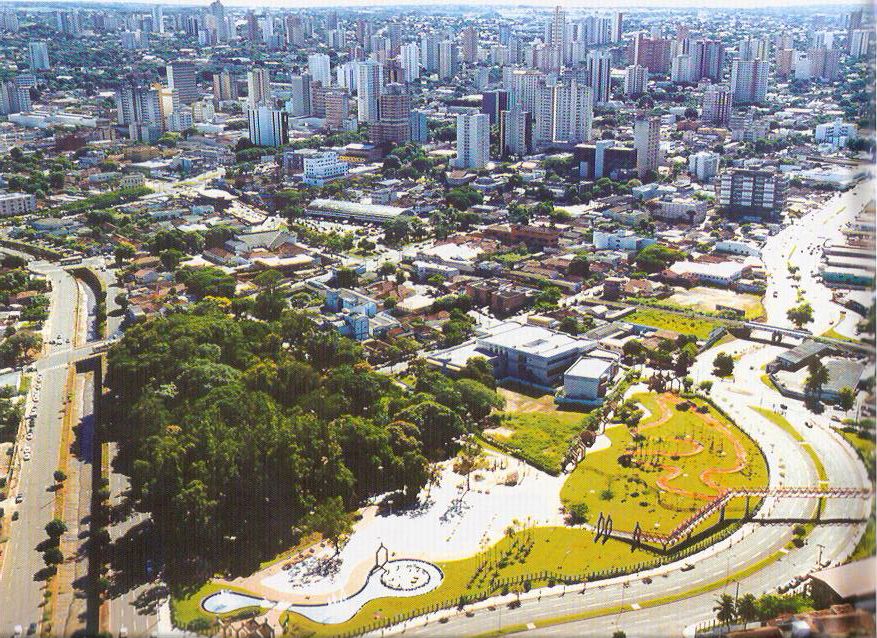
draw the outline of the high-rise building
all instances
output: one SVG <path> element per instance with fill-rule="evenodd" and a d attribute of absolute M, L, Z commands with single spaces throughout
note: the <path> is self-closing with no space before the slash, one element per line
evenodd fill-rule
<path fill-rule="evenodd" d="M 863 9 L 857 9 L 849 14 L 847 20 L 847 51 L 855 57 L 860 57 L 867 53 L 867 49 L 862 53 L 857 54 L 853 53 L 854 49 L 854 32 L 861 29 L 863 17 Z"/>
<path fill-rule="evenodd" d="M 602 104 L 608 102 L 611 96 L 611 55 L 608 51 L 602 50 L 598 50 L 589 52 L 587 59 L 587 64 L 588 84 L 593 90 L 594 104 Z"/>
<path fill-rule="evenodd" d="M 79 11 L 57 11 L 55 15 L 56 19 L 56 27 L 63 34 L 77 37 L 82 34 L 82 20 Z"/>
<path fill-rule="evenodd" d="M 732 168 L 721 173 L 717 186 L 717 203 L 720 210 L 727 215 L 734 217 L 755 218 L 768 221 L 778 221 L 785 206 L 788 186 L 788 177 L 779 171 Z"/>
<path fill-rule="evenodd" d="M 637 155 L 637 172 L 640 180 L 650 171 L 657 171 L 660 164 L 660 117 L 643 114 L 638 114 L 634 123 L 634 145 Z"/>
<path fill-rule="evenodd" d="M 702 121 L 723 126 L 727 126 L 730 118 L 732 102 L 732 95 L 730 87 L 726 85 L 708 85 L 704 90 L 702 105 Z"/>
<path fill-rule="evenodd" d="M 851 32 L 850 47 L 850 55 L 855 58 L 867 57 L 870 45 L 870 38 L 871 32 L 866 29 L 856 29 Z"/>
<path fill-rule="evenodd" d="M 481 112 L 489 116 L 491 125 L 496 125 L 499 121 L 501 112 L 508 109 L 509 105 L 509 93 L 505 90 L 496 90 L 492 91 L 486 91 L 482 93 L 482 103 Z"/>
<path fill-rule="evenodd" d="M 421 38 L 420 52 L 422 65 L 428 74 L 439 71 L 440 43 L 438 36 L 431 34 L 424 34 Z"/>
<path fill-rule="evenodd" d="M 287 109 L 290 114 L 295 117 L 308 116 L 312 114 L 313 110 L 311 90 L 313 78 L 309 73 L 306 72 L 299 75 L 291 75 L 290 80 L 291 84 L 290 99 L 288 103 Z"/>
<path fill-rule="evenodd" d="M 702 183 L 709 183 L 718 173 L 720 162 L 720 155 L 716 152 L 702 151 L 689 156 L 688 170 L 692 174 Z"/>
<path fill-rule="evenodd" d="M 248 10 L 246 14 L 246 23 L 245 38 L 251 43 L 259 42 L 260 37 L 258 21 L 253 10 Z"/>
<path fill-rule="evenodd" d="M 688 54 L 682 54 L 674 56 L 671 63 L 671 69 L 670 78 L 673 83 L 689 83 L 693 82 L 692 56 Z"/>
<path fill-rule="evenodd" d="M 121 125 L 127 125 L 129 129 L 129 135 L 132 140 L 153 143 L 159 138 L 165 127 L 161 97 L 160 91 L 156 88 L 127 85 L 116 91 L 117 122 Z"/>
<path fill-rule="evenodd" d="M 8 81 L 4 82 L 0 81 L 0 115 L 7 115 L 17 113 L 30 111 L 32 107 L 29 89 L 25 87 L 17 85 L 15 81 Z"/>
<path fill-rule="evenodd" d="M 154 30 L 161 34 L 165 31 L 164 24 L 163 7 L 160 5 L 155 5 L 152 9 L 152 18 L 153 22 Z"/>
<path fill-rule="evenodd" d="M 403 44 L 400 48 L 400 62 L 403 70 L 404 80 L 409 83 L 419 79 L 420 71 L 420 49 L 416 43 Z"/>
<path fill-rule="evenodd" d="M 257 67 L 248 72 L 247 78 L 248 92 L 248 97 L 247 102 L 249 107 L 253 108 L 261 104 L 271 104 L 273 98 L 270 83 L 270 74 L 267 68 L 261 67 Z"/>
<path fill-rule="evenodd" d="M 697 82 L 706 77 L 715 83 L 721 80 L 724 60 L 724 46 L 720 40 L 700 39 L 692 43 L 689 52 L 692 57 L 692 81 Z"/>
<path fill-rule="evenodd" d="M 557 47 L 562 51 L 564 50 L 566 41 L 566 19 L 567 15 L 565 10 L 561 6 L 556 6 L 553 13 L 552 20 L 549 24 L 546 30 L 547 39 L 546 40 L 547 44 Z"/>
<path fill-rule="evenodd" d="M 770 36 L 764 36 L 756 38 L 751 36 L 748 36 L 738 43 L 738 53 L 736 57 L 744 61 L 761 60 L 768 60 L 770 55 Z"/>
<path fill-rule="evenodd" d="M 594 103 L 594 90 L 590 87 L 573 80 L 567 83 L 557 84 L 552 87 L 554 100 L 553 111 L 553 141 L 573 144 L 589 142 L 592 136 L 593 107 Z"/>
<path fill-rule="evenodd" d="M 213 75 L 213 87 L 214 99 L 218 102 L 230 100 L 236 100 L 238 97 L 238 87 L 236 78 L 226 69 L 221 72 Z"/>
<path fill-rule="evenodd" d="M 623 33 L 623 13 L 619 11 L 613 13 L 611 27 L 611 43 L 617 43 L 621 42 Z"/>
<path fill-rule="evenodd" d="M 379 121 L 379 97 L 383 80 L 383 66 L 375 60 L 370 59 L 357 63 L 357 92 L 358 122 L 371 124 Z"/>
<path fill-rule="evenodd" d="M 28 47 L 28 58 L 29 68 L 34 71 L 41 71 L 50 70 L 51 66 L 50 67 L 47 43 L 43 41 L 30 41 Z"/>
<path fill-rule="evenodd" d="M 440 78 L 446 80 L 451 79 L 457 75 L 458 67 L 458 61 L 457 46 L 453 40 L 444 40 L 439 43 L 438 73 Z"/>
<path fill-rule="evenodd" d="M 795 51 L 790 48 L 775 48 L 775 72 L 778 78 L 787 79 L 791 74 L 793 69 L 794 55 Z"/>
<path fill-rule="evenodd" d="M 506 85 L 510 92 L 509 103 L 513 105 L 520 105 L 523 110 L 527 111 L 535 116 L 537 95 L 539 88 L 545 82 L 545 75 L 538 71 L 531 69 L 514 69 L 510 75 L 508 84 Z"/>
<path fill-rule="evenodd" d="M 513 107 L 509 110 L 503 110 L 500 114 L 500 149 L 503 157 L 514 156 L 526 156 L 532 152 L 532 119 L 529 113 L 518 107 Z"/>
<path fill-rule="evenodd" d="M 734 104 L 752 104 L 763 103 L 766 96 L 768 84 L 769 61 L 765 59 L 742 60 L 736 57 L 732 62 L 731 85 Z"/>
<path fill-rule="evenodd" d="M 325 86 L 331 85 L 331 76 L 330 59 L 327 54 L 319 53 L 315 53 L 308 56 L 308 70 L 314 81 L 319 81 Z"/>
<path fill-rule="evenodd" d="M 14 33 L 18 31 L 20 27 L 20 23 L 14 10 L 4 10 L 0 12 L 0 30 Z"/>
<path fill-rule="evenodd" d="M 379 121 L 370 127 L 370 134 L 372 142 L 376 144 L 386 144 L 399 145 L 410 141 L 410 123 L 411 97 L 400 83 L 387 84 L 379 99 Z"/>
<path fill-rule="evenodd" d="M 461 113 L 457 115 L 456 130 L 456 145 L 457 155 L 452 162 L 454 166 L 461 169 L 470 168 L 479 169 L 485 167 L 490 160 L 489 151 L 489 143 L 490 127 L 489 118 L 486 114 L 474 113 Z"/>
<path fill-rule="evenodd" d="M 288 45 L 298 48 L 305 46 L 305 35 L 301 17 L 297 15 L 287 15 L 284 22 L 285 28 L 285 38 Z"/>
<path fill-rule="evenodd" d="M 624 83 L 624 94 L 627 96 L 637 96 L 645 93 L 648 82 L 648 69 L 640 65 L 630 65 L 625 68 Z"/>
<path fill-rule="evenodd" d="M 249 139 L 254 144 L 260 146 L 278 147 L 288 143 L 288 114 L 284 111 L 264 105 L 247 108 Z"/>
<path fill-rule="evenodd" d="M 631 44 L 631 52 L 629 57 L 634 64 L 647 67 L 652 74 L 660 74 L 669 72 L 671 60 L 670 49 L 670 40 L 650 37 L 641 32 L 636 34 Z"/>
<path fill-rule="evenodd" d="M 214 0 L 209 7 L 210 13 L 213 17 L 216 25 L 217 37 L 218 42 L 227 42 L 230 37 L 230 31 L 224 8 L 220 0 Z"/>
<path fill-rule="evenodd" d="M 196 80 L 196 68 L 194 63 L 190 61 L 181 60 L 177 60 L 169 63 L 166 68 L 167 74 L 168 86 L 178 90 L 181 103 L 187 105 L 197 101 L 199 97 Z"/>
<path fill-rule="evenodd" d="M 416 143 L 425 144 L 428 140 L 429 133 L 427 115 L 425 111 L 419 110 L 412 110 L 410 114 L 410 122 L 411 140 Z"/>
<path fill-rule="evenodd" d="M 472 64 L 476 62 L 478 58 L 478 31 L 471 25 L 464 28 L 462 32 L 462 37 L 463 59 L 467 64 Z"/>
<path fill-rule="evenodd" d="M 346 120 L 348 119 L 350 111 L 348 93 L 340 89 L 335 89 L 325 92 L 325 126 L 330 129 L 342 129 Z"/>

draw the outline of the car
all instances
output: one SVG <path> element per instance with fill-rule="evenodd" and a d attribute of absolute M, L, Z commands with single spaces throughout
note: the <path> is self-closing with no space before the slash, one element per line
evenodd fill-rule
<path fill-rule="evenodd" d="M 22 457 L 24 461 L 28 461 L 31 459 L 31 455 L 29 452 L 25 452 Z"/>
<path fill-rule="evenodd" d="M 33 431 L 28 431 L 26 435 L 26 440 L 32 440 L 34 436 Z"/>
<path fill-rule="evenodd" d="M 37 623 L 33 622 L 29 624 L 27 632 L 28 635 L 32 635 L 36 633 L 37 629 Z"/>
<path fill-rule="evenodd" d="M 650 577 L 646 577 L 644 578 L 643 578 L 642 582 L 647 585 L 652 583 L 652 579 Z"/>
<path fill-rule="evenodd" d="M 695 565 L 691 563 L 685 563 L 681 569 L 681 571 L 686 572 L 694 569 Z"/>
<path fill-rule="evenodd" d="M 21 625 L 15 625 L 13 630 L 14 632 L 14 636 L 21 636 L 23 632 L 23 629 Z"/>
<path fill-rule="evenodd" d="M 19 504 L 23 502 L 24 498 L 24 494 L 23 492 L 19 492 L 16 496 L 15 501 L 16 504 Z"/>

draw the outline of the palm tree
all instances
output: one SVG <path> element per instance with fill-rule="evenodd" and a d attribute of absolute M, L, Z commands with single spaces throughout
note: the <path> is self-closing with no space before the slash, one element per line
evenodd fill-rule
<path fill-rule="evenodd" d="M 737 615 L 744 623 L 744 631 L 749 622 L 757 620 L 759 617 L 759 612 L 756 599 L 754 595 L 750 593 L 746 593 L 737 603 L 736 608 Z"/>
<path fill-rule="evenodd" d="M 729 627 L 731 623 L 736 617 L 736 611 L 734 599 L 730 594 L 725 593 L 719 596 L 716 605 L 712 608 L 716 613 L 717 620 L 726 626 Z"/>

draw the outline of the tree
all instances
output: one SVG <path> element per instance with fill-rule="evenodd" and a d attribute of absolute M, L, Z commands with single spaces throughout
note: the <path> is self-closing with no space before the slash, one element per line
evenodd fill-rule
<path fill-rule="evenodd" d="M 699 388 L 704 391 L 704 393 L 708 394 L 713 386 L 713 382 L 710 380 L 704 380 L 699 384 Z"/>
<path fill-rule="evenodd" d="M 759 612 L 756 598 L 753 594 L 747 593 L 738 600 L 736 607 L 736 614 L 744 623 L 744 630 L 749 622 L 757 621 L 759 617 Z"/>
<path fill-rule="evenodd" d="M 721 623 L 729 627 L 736 617 L 736 611 L 734 599 L 730 594 L 725 593 L 720 595 L 717 599 L 712 611 L 716 612 L 716 619 Z"/>
<path fill-rule="evenodd" d="M 813 321 L 813 310 L 809 303 L 804 302 L 796 307 L 790 308 L 787 312 L 787 317 L 799 330 L 805 325 Z"/>
<path fill-rule="evenodd" d="M 45 529 L 50 538 L 59 538 L 68 529 L 64 521 L 56 518 L 46 524 Z"/>
<path fill-rule="evenodd" d="M 818 398 L 824 385 L 829 381 L 829 372 L 826 366 L 818 359 L 814 359 L 808 365 L 808 373 L 804 385 L 806 393 L 814 398 Z"/>
<path fill-rule="evenodd" d="M 44 561 L 47 566 L 52 567 L 62 563 L 64 559 L 63 554 L 58 547 L 49 547 L 43 554 Z"/>
<path fill-rule="evenodd" d="M 114 250 L 114 257 L 117 265 L 121 265 L 125 262 L 133 257 L 136 251 L 134 246 L 127 242 L 120 242 Z"/>
<path fill-rule="evenodd" d="M 305 526 L 309 529 L 320 534 L 330 542 L 335 550 L 336 554 L 340 551 L 340 545 L 352 530 L 352 524 L 350 516 L 344 506 L 343 499 L 339 496 L 335 496 L 317 505 L 314 509 L 305 519 Z"/>
<path fill-rule="evenodd" d="M 638 268 L 648 273 L 653 273 L 660 272 L 674 263 L 684 258 L 685 254 L 678 250 L 656 243 L 645 247 L 637 253 L 635 260 Z"/>
<path fill-rule="evenodd" d="M 170 248 L 160 252 L 159 257 L 164 269 L 171 272 L 176 270 L 184 257 L 184 252 L 174 248 Z"/>
<path fill-rule="evenodd" d="M 563 318 L 559 326 L 559 330 L 563 332 L 567 333 L 571 335 L 575 335 L 579 334 L 580 330 L 580 323 L 574 316 L 568 316 Z"/>
<path fill-rule="evenodd" d="M 716 376 L 723 377 L 727 377 L 732 375 L 735 363 L 733 357 L 729 354 L 723 352 L 716 355 L 713 362 L 713 372 Z"/>
<path fill-rule="evenodd" d="M 488 416 L 493 408 L 503 408 L 504 400 L 494 390 L 478 381 L 466 378 L 457 380 L 454 387 L 460 394 L 462 405 L 471 418 L 477 422 L 482 420 Z"/>
<path fill-rule="evenodd" d="M 589 276 L 590 272 L 590 266 L 586 255 L 582 254 L 577 254 L 571 261 L 567 272 L 571 275 L 579 276 L 585 278 Z"/>
<path fill-rule="evenodd" d="M 358 280 L 358 275 L 354 269 L 343 267 L 336 270 L 335 277 L 337 287 L 342 288 L 351 288 L 356 287 Z"/>
<path fill-rule="evenodd" d="M 61 470 L 54 470 L 53 477 L 55 481 L 55 482 L 60 483 L 62 482 L 67 478 L 65 473 Z"/>
<path fill-rule="evenodd" d="M 851 387 L 843 387 L 839 393 L 839 404 L 844 411 L 852 410 L 855 404 L 856 394 Z"/>

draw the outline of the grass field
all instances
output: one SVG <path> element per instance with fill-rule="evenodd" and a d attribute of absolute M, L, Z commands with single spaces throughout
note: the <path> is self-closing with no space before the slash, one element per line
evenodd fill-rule
<path fill-rule="evenodd" d="M 852 429 L 840 428 L 835 428 L 838 433 L 842 436 L 855 448 L 866 467 L 869 474 L 873 479 L 875 472 L 875 465 L 877 465 L 877 458 L 875 458 L 875 443 L 870 434 L 864 434 Z"/>
<path fill-rule="evenodd" d="M 715 327 L 719 324 L 706 318 L 687 316 L 656 308 L 640 307 L 633 313 L 626 316 L 625 320 L 635 323 L 672 331 L 682 334 L 693 334 L 699 339 L 705 339 Z"/>
<path fill-rule="evenodd" d="M 849 559 L 849 561 L 859 560 L 871 557 L 875 554 L 875 516 L 873 512 L 868 520 L 865 531 Z"/>
<path fill-rule="evenodd" d="M 593 520 L 601 513 L 612 514 L 615 529 L 630 530 L 638 523 L 645 529 L 667 533 L 725 488 L 767 485 L 768 473 L 763 455 L 752 440 L 709 405 L 707 414 L 675 410 L 676 397 L 641 393 L 633 397 L 649 411 L 649 416 L 640 423 L 639 434 L 643 437 L 638 446 L 632 432 L 625 426 L 610 427 L 606 432 L 612 442 L 611 447 L 588 455 L 571 474 L 562 488 L 561 497 L 566 505 L 585 503 Z M 728 509 L 729 516 L 742 513 L 743 503 L 733 502 Z M 634 462 L 625 467 L 621 458 L 632 454 Z"/>
<path fill-rule="evenodd" d="M 558 473 L 561 469 L 561 463 L 569 448 L 571 439 L 580 432 L 583 414 L 574 412 L 555 411 L 520 413 L 522 412 L 504 412 L 500 414 L 501 422 L 498 431 L 484 433 L 486 439 L 503 443 L 521 451 L 520 456 L 526 460 L 534 461 L 541 467 L 552 468 Z"/>

